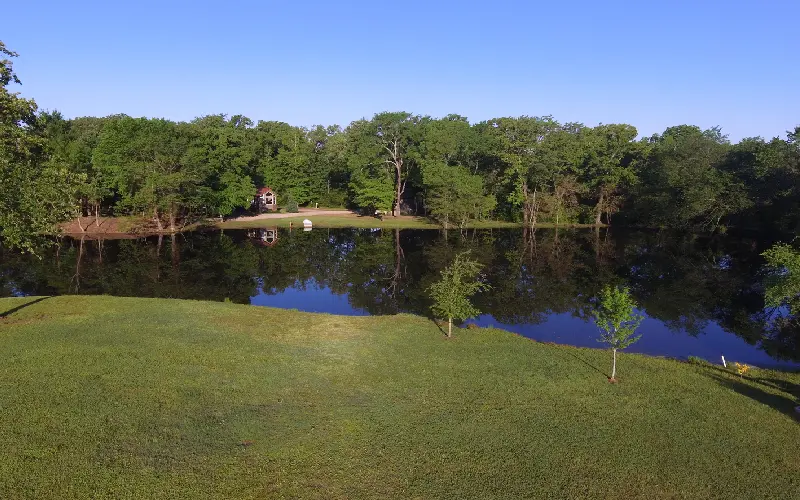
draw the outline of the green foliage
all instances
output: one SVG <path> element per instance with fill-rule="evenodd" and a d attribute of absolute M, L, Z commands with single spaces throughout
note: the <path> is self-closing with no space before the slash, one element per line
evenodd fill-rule
<path fill-rule="evenodd" d="M 48 243 L 42 236 L 57 232 L 56 224 L 70 217 L 74 212 L 74 201 L 81 185 L 86 181 L 85 177 L 71 172 L 59 158 L 50 157 L 45 148 L 45 140 L 36 114 L 37 106 L 33 100 L 23 98 L 8 88 L 10 84 L 20 84 L 10 59 L 17 56 L 0 41 L 0 87 L 0 236 L 5 244 L 32 251 L 38 246 Z"/>
<path fill-rule="evenodd" d="M 643 316 L 635 312 L 636 304 L 626 286 L 622 288 L 606 286 L 595 300 L 593 314 L 596 323 L 602 333 L 599 341 L 607 344 L 614 349 L 623 349 L 638 341 L 641 335 L 633 336 L 643 320 Z"/>
<path fill-rule="evenodd" d="M 473 305 L 470 299 L 476 293 L 490 289 L 491 287 L 479 279 L 482 265 L 469 258 L 469 252 L 462 252 L 456 256 L 452 263 L 442 271 L 440 280 L 430 286 L 429 292 L 433 302 L 431 308 L 434 314 L 440 317 L 448 319 L 448 337 L 452 335 L 452 319 L 467 319 L 479 314 L 480 310 Z"/>
<path fill-rule="evenodd" d="M 720 224 L 724 217 L 748 208 L 751 203 L 741 182 L 732 174 L 722 168 L 730 147 L 726 138 L 717 128 L 701 131 L 698 127 L 680 126 L 668 128 L 664 134 L 650 139 L 651 150 L 642 173 L 643 182 L 638 192 L 636 203 L 641 219 L 650 225 L 689 228 L 698 227 L 713 228 Z"/>
<path fill-rule="evenodd" d="M 209 115 L 187 123 L 123 116 L 65 120 L 58 112 L 38 113 L 35 102 L 8 90 L 19 82 L 10 60 L 17 55 L 0 44 L 0 175 L 0 233 L 8 243 L 32 247 L 23 241 L 54 231 L 55 223 L 81 214 L 150 215 L 160 229 L 165 218 L 173 230 L 178 221 L 228 215 L 250 206 L 255 186 L 271 186 L 282 196 L 291 195 L 300 205 L 343 206 L 390 211 L 411 208 L 449 227 L 494 216 L 529 226 L 576 223 L 610 224 L 612 219 L 645 226 L 689 229 L 746 226 L 790 232 L 800 231 L 800 126 L 787 133 L 785 139 L 747 138 L 732 146 L 720 130 L 681 125 L 637 142 L 637 128 L 627 124 L 602 124 L 592 128 L 579 123 L 561 123 L 551 116 L 500 117 L 474 124 L 456 114 L 437 119 L 405 112 L 384 112 L 351 123 L 344 130 L 336 125 L 305 128 L 274 121 L 254 122 L 243 116 Z"/>
<path fill-rule="evenodd" d="M 391 210 L 394 200 L 394 190 L 391 176 L 384 170 L 366 167 L 355 171 L 351 174 L 350 189 L 353 202 L 358 206 L 370 210 L 377 209 L 387 211 Z"/>
<path fill-rule="evenodd" d="M 425 202 L 430 214 L 447 228 L 453 224 L 463 227 L 468 221 L 487 218 L 496 207 L 496 201 L 493 195 L 484 193 L 483 182 L 479 176 L 471 174 L 464 166 L 450 166 L 437 163 L 426 165 L 423 171 L 423 181 L 426 188 Z"/>
<path fill-rule="evenodd" d="M 286 200 L 285 206 L 286 212 L 291 213 L 299 213 L 299 206 L 293 195 L 291 193 L 287 195 Z"/>
<path fill-rule="evenodd" d="M 775 307 L 787 306 L 791 314 L 800 316 L 800 251 L 787 244 L 776 244 L 762 254 L 766 260 L 769 267 L 768 274 L 765 281 L 765 301 L 768 306 Z"/>
<path fill-rule="evenodd" d="M 636 304 L 631 296 L 628 288 L 605 286 L 594 302 L 593 313 L 596 324 L 601 331 L 600 342 L 606 343 L 613 350 L 613 360 L 611 380 L 616 378 L 616 352 L 629 346 L 640 339 L 641 335 L 634 336 L 636 330 L 644 319 L 642 315 L 635 313 Z"/>
<path fill-rule="evenodd" d="M 248 208 L 252 203 L 255 186 L 249 173 L 251 164 L 254 160 L 254 151 L 249 146 L 249 135 L 252 122 L 245 117 L 235 116 L 228 119 L 222 115 L 211 115 L 194 120 L 186 132 L 190 137 L 190 141 L 182 161 L 189 172 L 195 172 L 200 181 L 192 208 L 208 215 L 227 216 L 237 209 Z"/>

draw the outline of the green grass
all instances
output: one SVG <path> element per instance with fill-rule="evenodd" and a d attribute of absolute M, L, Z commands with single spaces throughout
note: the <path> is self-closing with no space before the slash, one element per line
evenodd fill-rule
<path fill-rule="evenodd" d="M 397 219 L 390 217 L 385 217 L 381 220 L 370 216 L 357 217 L 348 213 L 344 216 L 303 214 L 296 217 L 269 219 L 230 221 L 215 224 L 216 227 L 223 229 L 237 229 L 267 227 L 289 227 L 290 223 L 295 227 L 303 227 L 302 220 L 307 219 L 312 221 L 314 227 L 325 228 L 390 228 L 413 229 L 432 229 L 441 227 L 427 219 L 421 218 L 403 218 Z"/>
<path fill-rule="evenodd" d="M 743 379 L 718 367 L 629 354 L 619 356 L 619 384 L 608 384 L 609 352 L 542 344 L 494 329 L 463 329 L 446 341 L 435 324 L 419 316 L 345 317 L 209 302 L 101 297 L 56 297 L 25 305 L 34 299 L 0 299 L 0 320 L 0 498 L 518 498 L 789 498 L 800 489 L 800 425 L 792 415 L 800 382 L 800 374 L 758 371 Z"/>
<path fill-rule="evenodd" d="M 422 217 L 410 217 L 406 216 L 398 218 L 387 216 L 381 220 L 374 217 L 366 216 L 358 217 L 348 213 L 344 216 L 303 214 L 296 217 L 273 219 L 266 219 L 243 221 L 228 221 L 214 224 L 215 227 L 223 229 L 238 229 L 268 227 L 288 227 L 290 223 L 295 227 L 302 227 L 302 221 L 307 218 L 312 221 L 314 227 L 327 228 L 378 228 L 421 229 L 441 229 L 441 225 L 429 219 Z M 500 221 L 474 221 L 465 226 L 469 229 L 509 228 L 520 228 L 521 224 L 512 222 Z M 536 227 L 556 227 L 552 225 L 540 225 Z M 451 230 L 457 231 L 458 227 Z"/>
<path fill-rule="evenodd" d="M 333 215 L 317 215 L 309 214 L 288 218 L 252 220 L 248 221 L 230 221 L 214 224 L 220 229 L 235 229 L 279 226 L 280 227 L 288 227 L 291 222 L 294 227 L 302 227 L 302 221 L 307 218 L 313 222 L 314 227 L 327 228 L 388 228 L 411 229 L 441 229 L 441 225 L 426 218 L 420 217 L 406 217 L 396 218 L 389 216 L 379 219 L 368 216 L 353 216 L 349 214 L 341 216 Z M 521 227 L 518 223 L 499 221 L 477 221 L 467 224 L 466 228 L 472 229 L 495 228 L 510 228 Z"/>

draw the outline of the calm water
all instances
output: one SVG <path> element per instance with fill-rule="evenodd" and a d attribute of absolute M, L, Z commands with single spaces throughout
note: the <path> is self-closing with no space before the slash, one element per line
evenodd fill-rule
<path fill-rule="evenodd" d="M 470 322 L 500 327 L 537 340 L 598 348 L 597 331 L 590 319 L 589 301 L 604 284 L 629 285 L 646 317 L 641 329 L 643 336 L 629 351 L 682 358 L 693 355 L 719 363 L 720 357 L 761 366 L 799 366 L 798 332 L 775 320 L 780 311 L 765 310 L 761 283 L 763 260 L 759 254 L 772 243 L 734 236 L 706 237 L 649 232 L 630 232 L 486 230 L 444 233 L 427 230 L 394 230 L 316 229 L 308 232 L 271 229 L 196 233 L 168 237 L 109 241 L 67 240 L 40 259 L 8 252 L 0 253 L 0 295 L 100 294 L 213 300 L 351 315 L 409 313 L 428 314 L 430 303 L 425 291 L 456 253 L 466 250 L 485 265 L 486 279 L 493 289 L 474 300 L 485 314 Z"/>

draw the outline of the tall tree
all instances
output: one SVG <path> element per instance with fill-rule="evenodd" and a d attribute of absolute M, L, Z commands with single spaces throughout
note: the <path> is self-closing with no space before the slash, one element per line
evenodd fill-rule
<path fill-rule="evenodd" d="M 385 175 L 381 172 L 382 168 L 388 170 L 393 179 L 394 194 L 391 209 L 393 216 L 399 215 L 404 193 L 410 177 L 417 172 L 420 154 L 419 148 L 422 137 L 422 127 L 428 119 L 405 112 L 383 112 L 375 115 L 370 121 L 362 120 L 353 123 L 348 129 L 351 142 L 351 169 L 360 181 L 355 184 L 356 191 L 361 186 L 368 186 L 372 192 L 380 184 L 384 183 Z M 368 182 L 364 177 L 371 177 Z"/>
<path fill-rule="evenodd" d="M 94 155 L 94 163 L 112 182 L 120 198 L 117 204 L 120 209 L 150 214 L 159 231 L 165 230 L 162 219 L 166 214 L 170 231 L 177 231 L 177 221 L 179 217 L 199 208 L 201 204 L 198 187 L 203 181 L 202 172 L 183 163 L 189 140 L 189 127 L 185 124 L 180 124 L 161 119 L 152 119 L 123 117 L 107 124 L 104 128 Z"/>
<path fill-rule="evenodd" d="M 559 129 L 560 125 L 551 117 L 533 117 L 524 116 L 517 118 L 499 118 L 491 120 L 481 129 L 490 136 L 490 147 L 497 161 L 502 164 L 499 182 L 504 186 L 504 200 L 514 215 L 521 211 L 524 226 L 536 226 L 538 214 L 541 208 L 542 194 L 549 191 L 555 172 L 551 165 L 544 161 L 545 140 L 550 134 Z"/>
<path fill-rule="evenodd" d="M 300 204 L 305 204 L 311 201 L 315 186 L 319 186 L 323 181 L 315 178 L 314 165 L 315 144 L 309 139 L 307 130 L 300 127 L 295 127 L 283 122 L 262 122 L 257 123 L 256 131 L 262 152 L 258 171 L 263 183 L 276 189 L 279 197 L 284 197 L 290 194 Z"/>
<path fill-rule="evenodd" d="M 37 117 L 37 106 L 33 100 L 24 98 L 9 89 L 11 84 L 21 84 L 13 68 L 11 58 L 19 56 L 0 41 L 0 114 L 0 234 L 5 244 L 32 251 L 40 244 L 44 243 L 42 236 L 57 231 L 56 224 L 67 219 L 73 214 L 75 194 L 83 179 L 71 173 L 63 162 L 48 156 L 40 122 Z"/>
<path fill-rule="evenodd" d="M 624 124 L 613 124 L 594 127 L 589 134 L 588 149 L 583 171 L 583 180 L 592 197 L 596 200 L 594 211 L 594 223 L 599 226 L 602 222 L 602 215 L 606 213 L 606 222 L 610 222 L 610 215 L 618 210 L 621 202 L 620 189 L 635 183 L 637 178 L 635 169 L 637 160 L 638 144 L 634 142 L 638 132 L 635 127 Z"/>
<path fill-rule="evenodd" d="M 475 132 L 470 126 L 466 119 L 457 115 L 449 115 L 443 119 L 431 121 L 425 127 L 421 148 L 420 162 L 424 192 L 424 202 L 428 213 L 434 217 L 447 227 L 452 223 L 462 225 L 472 219 L 487 217 L 494 209 L 497 202 L 493 194 L 487 194 L 481 177 L 469 171 L 476 155 L 475 140 Z"/>
<path fill-rule="evenodd" d="M 741 182 L 732 174 L 723 170 L 721 166 L 730 147 L 726 138 L 717 127 L 703 131 L 699 127 L 683 125 L 669 128 L 661 135 L 655 135 L 649 141 L 651 149 L 641 172 L 641 185 L 637 187 L 635 204 L 639 219 L 647 225 L 673 227 L 699 227 L 714 228 L 726 217 L 748 207 L 751 203 Z"/>
<path fill-rule="evenodd" d="M 190 170 L 203 180 L 198 189 L 199 205 L 210 215 L 218 215 L 222 218 L 237 209 L 248 208 L 251 204 L 256 190 L 247 169 L 255 153 L 248 143 L 248 132 L 252 125 L 252 121 L 245 117 L 236 115 L 228 119 L 223 115 L 211 115 L 193 120 L 190 130 L 191 141 L 182 160 Z"/>

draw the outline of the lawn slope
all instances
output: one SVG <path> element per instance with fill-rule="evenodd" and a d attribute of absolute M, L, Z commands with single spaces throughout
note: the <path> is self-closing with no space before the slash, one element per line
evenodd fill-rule
<path fill-rule="evenodd" d="M 0 498 L 374 498 L 378 497 L 459 498 L 559 497 L 564 498 L 788 498 L 800 490 L 800 425 L 792 414 L 800 384 L 799 374 L 757 371 L 744 379 L 718 368 L 624 353 L 619 360 L 620 384 L 609 384 L 605 377 L 611 356 L 605 351 L 546 345 L 493 329 L 460 330 L 448 341 L 432 322 L 415 316 L 345 317 L 209 302 L 101 297 L 58 297 L 43 299 L 0 299 L 0 470 Z"/>

